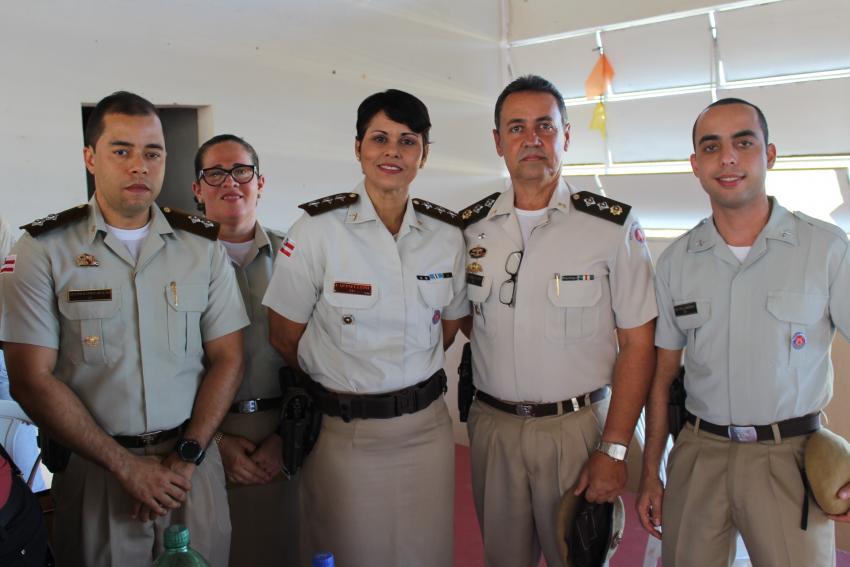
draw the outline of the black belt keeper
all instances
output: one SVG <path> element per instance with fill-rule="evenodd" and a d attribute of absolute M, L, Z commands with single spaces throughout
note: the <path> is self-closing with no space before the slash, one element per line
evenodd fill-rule
<path fill-rule="evenodd" d="M 738 442 L 775 441 L 772 425 L 745 426 L 719 425 L 700 419 L 699 424 L 699 430 L 704 431 Z M 809 434 L 819 429 L 821 425 L 820 420 L 820 412 L 776 422 L 781 438 L 789 438 Z M 697 417 L 688 412 L 687 421 L 696 426 Z"/>
<path fill-rule="evenodd" d="M 447 380 L 444 370 L 441 369 L 424 381 L 404 389 L 380 394 L 367 394 L 361 395 L 331 392 L 318 383 L 311 380 L 308 386 L 310 393 L 321 412 L 325 415 L 342 418 L 346 423 L 353 419 L 387 419 L 417 412 L 424 409 L 445 393 Z"/>

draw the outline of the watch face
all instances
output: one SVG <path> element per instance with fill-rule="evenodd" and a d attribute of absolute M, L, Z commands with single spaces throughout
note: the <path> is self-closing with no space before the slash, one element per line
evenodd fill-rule
<path fill-rule="evenodd" d="M 202 455 L 203 451 L 200 445 L 197 441 L 189 439 L 181 439 L 176 446 L 176 450 L 181 460 L 197 464 L 197 462 Z"/>

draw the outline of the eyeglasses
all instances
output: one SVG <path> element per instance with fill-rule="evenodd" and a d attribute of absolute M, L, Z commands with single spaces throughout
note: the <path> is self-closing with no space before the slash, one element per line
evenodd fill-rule
<path fill-rule="evenodd" d="M 254 177 L 257 172 L 257 167 L 253 165 L 236 164 L 232 169 L 225 169 L 216 167 L 203 169 L 198 173 L 198 180 L 202 179 L 211 186 L 218 187 L 224 183 L 228 175 L 237 183 L 242 184 L 250 182 Z"/>
<path fill-rule="evenodd" d="M 513 307 L 515 299 L 516 291 L 517 274 L 520 267 L 523 255 L 523 251 L 516 251 L 508 254 L 505 265 L 505 270 L 510 277 L 501 284 L 499 292 L 499 299 L 502 304 Z"/>

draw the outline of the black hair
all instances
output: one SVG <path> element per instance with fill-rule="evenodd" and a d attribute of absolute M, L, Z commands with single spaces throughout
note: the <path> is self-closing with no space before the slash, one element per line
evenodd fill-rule
<path fill-rule="evenodd" d="M 202 144 L 197 151 L 194 158 L 194 173 L 197 180 L 200 171 L 203 167 L 203 160 L 206 153 L 210 148 L 220 143 L 229 142 L 233 142 L 242 146 L 250 156 L 252 164 L 259 170 L 259 160 L 258 155 L 253 146 L 241 137 L 231 134 L 221 134 L 213 137 Z"/>
<path fill-rule="evenodd" d="M 700 118 L 710 109 L 714 107 L 736 104 L 740 104 L 748 106 L 752 108 L 756 111 L 757 116 L 760 127 L 763 133 L 765 145 L 769 142 L 768 131 L 768 127 L 765 115 L 759 107 L 748 101 L 738 98 L 730 97 L 717 100 L 701 111 L 694 123 L 692 129 L 692 141 L 695 149 L 696 147 L 696 141 L 695 137 L 697 124 Z"/>
<path fill-rule="evenodd" d="M 525 92 L 529 91 L 534 92 L 548 93 L 554 97 L 557 103 L 562 120 L 562 125 L 567 124 L 568 118 L 563 96 L 554 84 L 540 76 L 530 74 L 519 77 L 506 86 L 497 99 L 494 114 L 496 131 L 500 126 L 500 122 L 501 112 L 504 102 L 509 95 L 520 92 Z"/>
<path fill-rule="evenodd" d="M 394 89 L 391 89 L 371 95 L 362 101 L 357 110 L 356 133 L 356 139 L 362 141 L 369 123 L 379 112 L 383 112 L 393 121 L 407 125 L 414 132 L 421 135 L 425 146 L 429 145 L 429 134 L 431 123 L 427 108 L 421 100 L 406 92 Z"/>
<path fill-rule="evenodd" d="M 98 140 L 104 131 L 104 119 L 107 114 L 121 114 L 131 116 L 142 116 L 151 115 L 160 117 L 156 107 L 148 100 L 136 94 L 126 91 L 117 91 L 99 101 L 90 114 L 85 127 L 84 138 L 85 145 L 94 149 Z"/>

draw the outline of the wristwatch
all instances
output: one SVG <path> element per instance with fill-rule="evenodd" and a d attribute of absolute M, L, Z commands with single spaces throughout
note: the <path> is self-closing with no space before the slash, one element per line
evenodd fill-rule
<path fill-rule="evenodd" d="M 600 441 L 596 449 L 598 451 L 617 461 L 625 462 L 628 452 L 628 447 L 622 444 Z"/>
<path fill-rule="evenodd" d="M 175 447 L 175 451 L 182 461 L 196 465 L 200 465 L 204 459 L 206 454 L 200 443 L 193 439 L 181 438 L 177 443 Z"/>

